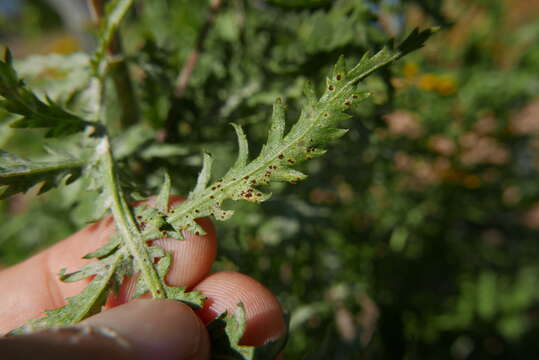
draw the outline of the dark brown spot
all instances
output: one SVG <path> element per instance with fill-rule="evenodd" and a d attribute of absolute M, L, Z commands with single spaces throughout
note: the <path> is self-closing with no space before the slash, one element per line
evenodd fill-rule
<path fill-rule="evenodd" d="M 242 179 L 248 180 L 249 178 L 249 176 L 246 176 Z"/>
<path fill-rule="evenodd" d="M 353 99 L 357 99 L 359 97 L 357 95 L 353 95 L 352 97 Z"/>
<path fill-rule="evenodd" d="M 210 199 L 214 199 L 214 196 L 212 195 L 211 194 Z"/>
<path fill-rule="evenodd" d="M 281 153 L 278 157 L 279 159 L 283 159 L 284 157 L 283 153 L 282 155 Z"/>
<path fill-rule="evenodd" d="M 252 180 L 251 183 L 254 185 L 256 185 L 256 180 Z"/>
<path fill-rule="evenodd" d="M 294 164 L 294 161 L 291 159 L 286 160 L 289 162 L 287 163 Z"/>
<path fill-rule="evenodd" d="M 334 90 L 334 86 L 330 85 L 328 88 L 328 90 L 333 91 Z"/>
<path fill-rule="evenodd" d="M 199 236 L 200 234 L 197 230 L 195 233 L 196 236 Z"/>
<path fill-rule="evenodd" d="M 342 78 L 341 74 L 337 74 L 336 77 L 336 78 L 338 81 L 341 80 L 341 76 Z"/>
<path fill-rule="evenodd" d="M 347 99 L 344 103 L 344 105 L 349 106 L 350 105 L 350 101 L 348 100 Z"/>
<path fill-rule="evenodd" d="M 244 196 L 248 198 L 252 197 L 252 193 L 248 193 Z"/>

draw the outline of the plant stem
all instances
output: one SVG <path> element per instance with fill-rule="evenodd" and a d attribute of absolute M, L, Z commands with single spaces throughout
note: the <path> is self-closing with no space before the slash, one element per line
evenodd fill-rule
<path fill-rule="evenodd" d="M 111 198 L 111 209 L 117 229 L 121 237 L 129 250 L 129 253 L 133 256 L 143 278 L 151 293 L 153 298 L 165 298 L 165 292 L 161 282 L 144 245 L 144 241 L 141 235 L 136 222 L 119 183 L 109 137 L 105 135 L 99 147 L 102 152 L 101 162 L 104 175 L 104 185 L 105 189 Z"/>
<path fill-rule="evenodd" d="M 166 120 L 164 130 L 165 132 L 164 137 L 167 142 L 175 139 L 177 130 L 176 127 L 179 113 L 178 105 L 178 101 L 183 95 L 187 88 L 193 72 L 204 49 L 205 43 L 211 28 L 215 22 L 215 18 L 221 7 L 223 0 L 211 0 L 210 7 L 206 19 L 199 32 L 193 48 L 187 58 L 177 78 L 176 78 L 174 91 L 171 97 L 171 107 Z"/>
<path fill-rule="evenodd" d="M 153 298 L 164 298 L 166 295 L 162 284 L 145 247 L 144 241 L 140 233 L 137 223 L 127 202 L 119 181 L 114 159 L 113 152 L 108 134 L 106 132 L 98 145 L 96 156 L 99 160 L 102 169 L 104 182 L 103 185 L 105 193 L 109 196 L 110 205 L 116 228 L 124 243 L 133 257 L 143 279 L 151 293 Z M 96 77 L 93 79 L 96 90 L 96 110 L 97 119 L 105 128 L 106 122 L 104 107 L 102 105 L 105 88 L 102 80 Z"/>
<path fill-rule="evenodd" d="M 126 128 L 131 125 L 138 123 L 139 119 L 139 112 L 138 103 L 132 80 L 129 72 L 129 68 L 123 56 L 123 47 L 120 34 L 116 32 L 107 50 L 108 55 L 114 59 L 112 70 L 112 76 L 117 96 L 121 109 L 120 128 Z M 104 0 L 88 0 L 88 4 L 95 22 L 98 24 L 104 13 Z"/>

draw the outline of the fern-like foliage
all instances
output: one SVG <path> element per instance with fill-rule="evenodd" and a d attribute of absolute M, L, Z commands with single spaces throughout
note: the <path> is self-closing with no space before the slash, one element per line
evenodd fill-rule
<path fill-rule="evenodd" d="M 59 158 L 45 162 L 31 162 L 4 152 L 0 153 L 0 185 L 4 190 L 3 197 L 22 192 L 39 183 L 43 183 L 41 192 L 75 180 L 82 174 L 93 179 L 97 190 L 101 193 L 100 205 L 111 209 L 116 225 L 116 232 L 105 245 L 84 257 L 96 260 L 72 273 L 61 272 L 60 276 L 63 281 L 75 281 L 93 277 L 87 287 L 79 294 L 68 299 L 66 305 L 58 309 L 47 311 L 45 316 L 31 321 L 11 333 L 15 334 L 49 327 L 75 324 L 100 311 L 110 293 L 119 287 L 125 276 L 137 276 L 135 298 L 149 292 L 154 298 L 169 298 L 186 303 L 195 308 L 203 306 L 204 298 L 198 291 L 187 292 L 184 287 L 172 287 L 166 284 L 165 279 L 172 260 L 171 255 L 149 242 L 157 238 L 169 237 L 182 240 L 186 231 L 203 236 L 205 230 L 196 222 L 199 217 L 212 216 L 222 221 L 231 217 L 234 212 L 222 208 L 224 200 L 243 200 L 258 203 L 271 197 L 260 188 L 271 183 L 284 181 L 294 183 L 305 179 L 306 175 L 294 168 L 300 163 L 324 154 L 328 145 L 343 136 L 348 131 L 339 127 L 339 123 L 351 117 L 346 111 L 370 96 L 358 87 L 359 82 L 378 69 L 421 47 L 434 30 L 414 31 L 397 48 L 390 44 L 372 56 L 366 53 L 357 65 L 348 68 L 342 56 L 328 77 L 324 93 L 319 98 L 310 83 L 305 88 L 305 105 L 298 120 L 286 134 L 285 106 L 280 98 L 275 101 L 267 141 L 255 159 L 250 159 L 248 141 L 240 125 L 232 124 L 238 139 L 238 158 L 223 177 L 212 182 L 212 155 L 203 154 L 203 165 L 195 187 L 185 202 L 172 209 L 169 205 L 171 182 L 167 175 L 153 206 L 144 205 L 133 208 L 119 178 L 117 161 L 126 154 L 115 153 L 114 142 L 108 134 L 106 113 L 103 109 L 106 97 L 105 81 L 110 60 L 106 50 L 113 38 L 114 33 L 131 5 L 133 0 L 115 0 L 110 2 L 100 29 L 100 42 L 91 62 L 94 71 L 90 86 L 95 97 L 90 113 L 82 117 L 69 112 L 50 100 L 43 102 L 23 84 L 13 68 L 9 51 L 0 66 L 0 94 L 4 98 L 0 103 L 7 111 L 24 116 L 12 124 L 16 127 L 44 127 L 49 129 L 47 136 L 58 136 L 76 133 L 89 126 L 103 130 L 92 132 L 92 141 L 85 142 L 94 150 L 87 159 Z M 210 328 L 218 352 L 213 358 L 261 359 L 270 358 L 282 347 L 282 340 L 270 346 L 258 349 L 238 345 L 245 326 L 244 311 L 242 307 L 234 316 L 223 315 Z"/>
<path fill-rule="evenodd" d="M 55 137 L 73 134 L 81 131 L 90 124 L 79 117 L 65 110 L 58 104 L 48 98 L 45 102 L 41 100 L 31 91 L 27 88 L 22 80 L 18 78 L 17 74 L 12 65 L 12 58 L 9 50 L 5 50 L 4 61 L 0 61 L 0 95 L 4 98 L 0 102 L 0 107 L 11 113 L 21 115 L 21 118 L 11 123 L 10 126 L 16 128 L 47 128 L 46 137 Z"/>
<path fill-rule="evenodd" d="M 0 150 L 0 200 L 21 192 L 26 192 L 35 185 L 42 184 L 39 190 L 39 195 L 53 188 L 64 184 L 68 184 L 78 179 L 81 174 L 82 170 L 83 161 L 69 156 L 61 157 L 56 157 L 54 161 L 38 162 L 28 160 L 7 152 Z"/>
<path fill-rule="evenodd" d="M 365 54 L 358 64 L 351 68 L 347 68 L 344 57 L 340 58 L 327 80 L 324 94 L 318 98 L 312 85 L 308 82 L 304 90 L 306 103 L 298 120 L 285 136 L 285 106 L 279 97 L 275 102 L 267 141 L 260 153 L 254 160 L 249 161 L 248 142 L 240 125 L 233 124 L 238 138 L 239 152 L 236 162 L 222 178 L 209 185 L 212 161 L 210 155 L 205 154 L 202 168 L 195 188 L 187 201 L 165 215 L 165 221 L 178 231 L 204 232 L 194 220 L 199 217 L 213 216 L 218 220 L 224 221 L 231 217 L 234 212 L 222 209 L 222 203 L 227 199 L 261 202 L 269 198 L 271 194 L 261 192 L 260 187 L 275 181 L 284 181 L 295 183 L 306 178 L 306 175 L 293 168 L 296 164 L 325 154 L 327 145 L 343 136 L 348 130 L 337 127 L 338 123 L 350 118 L 346 111 L 367 98 L 369 94 L 359 89 L 358 83 L 376 70 L 397 60 L 406 54 L 423 46 L 425 41 L 436 29 L 429 29 L 422 31 L 414 30 L 399 46 L 393 47 L 391 43 L 374 55 Z"/>

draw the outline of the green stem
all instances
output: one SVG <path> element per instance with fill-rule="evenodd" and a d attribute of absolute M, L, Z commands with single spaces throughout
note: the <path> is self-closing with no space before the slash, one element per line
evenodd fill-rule
<path fill-rule="evenodd" d="M 118 232 L 138 266 L 138 269 L 153 297 L 156 298 L 164 298 L 166 295 L 161 281 L 147 251 L 136 221 L 133 215 L 130 207 L 126 199 L 118 179 L 113 152 L 108 134 L 106 132 L 98 145 L 96 156 L 100 163 L 102 169 L 104 182 L 104 191 L 110 198 L 108 199 L 116 226 Z M 96 88 L 95 97 L 95 113 L 99 122 L 106 128 L 106 118 L 103 103 L 105 87 L 101 79 L 95 76 L 94 83 Z"/>
<path fill-rule="evenodd" d="M 110 142 L 107 135 L 101 141 L 99 148 L 101 152 L 101 162 L 104 175 L 104 183 L 105 191 L 110 195 L 111 209 L 117 229 L 123 241 L 129 250 L 139 268 L 140 273 L 154 298 L 165 298 L 165 291 L 148 253 L 136 222 L 119 183 Z"/>
<path fill-rule="evenodd" d="M 120 128 L 125 128 L 131 125 L 136 124 L 139 120 L 139 113 L 138 102 L 129 70 L 129 68 L 123 56 L 123 48 L 121 38 L 116 30 L 114 33 L 110 33 L 106 39 L 104 39 L 104 43 L 109 43 L 106 51 L 109 56 L 115 59 L 111 67 L 111 72 L 114 84 L 121 110 Z M 93 15 L 94 19 L 98 24 L 103 19 L 104 13 L 104 5 L 103 0 L 89 0 L 88 5 Z M 127 1 L 122 13 L 120 17 L 123 17 L 131 5 L 132 1 Z"/>

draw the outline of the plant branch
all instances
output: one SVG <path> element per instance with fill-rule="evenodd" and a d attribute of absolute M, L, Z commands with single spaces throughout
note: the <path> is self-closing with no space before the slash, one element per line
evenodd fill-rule
<path fill-rule="evenodd" d="M 223 0 L 211 0 L 210 7 L 206 19 L 197 36 L 194 47 L 188 56 L 175 82 L 174 92 L 171 97 L 171 108 L 168 114 L 165 124 L 165 140 L 169 141 L 174 139 L 176 134 L 176 121 L 179 114 L 178 103 L 178 99 L 182 98 L 189 84 L 193 72 L 198 62 L 200 55 L 203 53 L 206 40 L 211 29 L 215 21 L 216 16 L 220 10 Z"/>
<path fill-rule="evenodd" d="M 109 205 L 119 234 L 124 244 L 133 258 L 142 278 L 154 298 L 164 298 L 166 294 L 162 283 L 147 251 L 137 223 L 124 194 L 119 180 L 110 139 L 106 131 L 96 149 L 96 160 L 100 165 L 103 178 L 103 191 L 106 197 L 106 201 Z M 104 78 L 109 64 L 109 58 L 106 54 L 106 50 L 112 42 L 117 28 L 132 4 L 133 0 L 119 0 L 106 16 L 106 22 L 103 27 L 99 45 L 93 57 L 94 75 L 91 85 L 94 91 L 94 113 L 96 121 L 107 127 L 106 111 L 104 106 L 105 90 Z M 92 0 L 90 4 L 95 5 L 100 1 Z"/>
<path fill-rule="evenodd" d="M 96 157 L 100 160 L 104 180 L 103 187 L 108 199 L 118 232 L 133 257 L 148 288 L 154 298 L 165 298 L 165 292 L 161 282 L 148 253 L 144 245 L 144 241 L 130 207 L 127 202 L 119 181 L 117 173 L 112 149 L 108 134 L 105 134 L 101 140 L 98 146 Z M 104 87 L 100 79 L 95 78 L 98 88 L 98 92 L 100 96 L 98 108 L 99 120 L 105 127 L 106 123 L 103 108 L 101 104 L 104 92 Z"/>
<path fill-rule="evenodd" d="M 121 36 L 116 31 L 107 49 L 107 54 L 114 60 L 112 63 L 112 76 L 119 103 L 121 108 L 120 127 L 124 129 L 131 125 L 135 124 L 139 122 L 139 112 L 138 103 L 132 80 L 129 72 L 129 68 L 123 56 L 123 48 Z M 98 25 L 104 14 L 104 0 L 88 0 L 88 6 L 90 9 L 94 20 Z"/>

